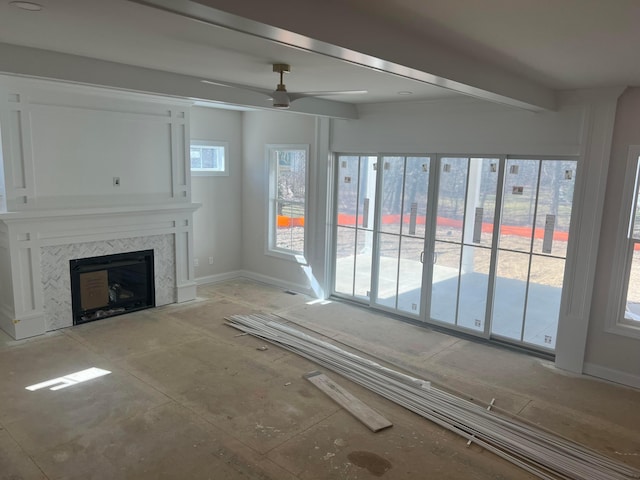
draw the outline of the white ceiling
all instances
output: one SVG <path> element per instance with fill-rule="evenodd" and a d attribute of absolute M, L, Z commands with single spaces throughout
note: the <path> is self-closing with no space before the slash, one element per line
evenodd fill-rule
<path fill-rule="evenodd" d="M 423 33 L 454 48 L 468 53 L 481 60 L 490 62 L 529 77 L 549 87 L 557 89 L 587 88 L 609 86 L 640 86 L 640 63 L 636 49 L 640 44 L 640 1 L 635 0 L 395 0 L 346 0 L 361 10 Z"/>
<path fill-rule="evenodd" d="M 356 0 L 273 0 L 264 6 L 276 12 L 290 11 L 293 15 L 277 14 L 285 18 L 302 18 L 292 27 L 305 36 L 305 27 L 313 23 L 313 9 L 320 6 L 340 24 L 341 13 L 349 9 L 361 18 L 376 21 L 383 28 L 364 32 L 374 38 L 394 29 L 410 33 L 414 39 L 420 39 L 409 54 L 419 61 L 424 48 L 439 45 L 443 52 L 462 55 L 454 58 L 482 62 L 487 74 L 493 70 L 505 72 L 548 89 L 562 89 L 630 85 L 640 85 L 640 66 L 635 49 L 640 43 L 640 1 L 636 0 Z M 335 100 L 357 103 L 422 100 L 457 95 L 454 91 L 346 62 L 339 59 L 278 43 L 124 0 L 36 0 L 45 7 L 39 12 L 27 12 L 10 6 L 8 0 L 0 0 L 0 42 L 56 51 L 205 78 L 270 89 L 275 87 L 277 77 L 271 70 L 271 62 L 291 63 L 293 72 L 284 79 L 289 91 L 350 90 L 368 89 L 368 95 L 331 97 Z M 215 8 L 237 14 L 245 8 L 248 16 L 256 12 L 255 20 L 261 20 L 253 2 L 245 0 L 199 0 Z M 464 78 L 465 65 L 459 62 L 453 74 Z M 398 91 L 412 91 L 411 97 L 398 96 Z M 176 5 L 188 6 L 188 0 L 175 0 Z M 330 33 L 333 25 L 322 26 Z M 295 12 L 286 8 L 297 5 Z M 354 28 L 354 35 L 363 33 Z"/>

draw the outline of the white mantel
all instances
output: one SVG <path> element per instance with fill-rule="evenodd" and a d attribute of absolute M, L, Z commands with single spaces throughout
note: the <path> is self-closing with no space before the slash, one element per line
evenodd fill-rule
<path fill-rule="evenodd" d="M 42 334 L 48 331 L 72 325 L 69 259 L 95 256 L 147 249 L 154 249 L 156 293 L 156 305 L 192 300 L 196 295 L 196 285 L 193 277 L 192 256 L 192 214 L 199 204 L 142 205 L 114 208 L 43 210 L 0 214 L 0 273 L 3 286 L 0 299 L 0 327 L 14 338 L 19 339 Z"/>

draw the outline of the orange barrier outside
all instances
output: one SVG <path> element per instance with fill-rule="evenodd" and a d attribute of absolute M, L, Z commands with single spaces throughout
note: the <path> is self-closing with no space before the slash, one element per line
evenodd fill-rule
<path fill-rule="evenodd" d="M 304 227 L 304 217 L 290 217 L 281 215 L 277 215 L 277 228 Z"/>
<path fill-rule="evenodd" d="M 501 225 L 500 232 L 505 235 L 509 235 L 520 236 L 530 238 L 532 227 L 524 226 Z M 280 228 L 303 227 L 305 223 L 304 217 L 292 217 L 277 215 L 277 226 Z M 458 228 L 462 228 L 462 221 L 443 217 L 437 217 L 437 226 L 448 226 Z M 338 225 L 355 226 L 356 220 L 356 215 L 338 214 Z M 384 215 L 382 218 L 382 224 L 392 224 L 401 222 L 401 215 Z M 562 241 L 568 241 L 568 232 L 564 231 L 554 231 L 553 240 Z M 490 234 L 493 230 L 493 224 L 489 223 L 482 223 L 482 232 Z M 539 239 L 544 239 L 544 228 L 536 228 L 534 231 L 534 238 Z M 424 216 L 416 218 L 416 224 L 424 225 L 426 220 Z M 405 225 L 409 223 L 409 217 L 405 216 L 404 221 Z M 640 243 L 635 247 L 640 250 Z"/>

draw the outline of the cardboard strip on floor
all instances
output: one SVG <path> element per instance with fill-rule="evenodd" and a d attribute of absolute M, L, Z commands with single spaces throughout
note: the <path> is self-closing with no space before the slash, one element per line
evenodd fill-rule
<path fill-rule="evenodd" d="M 390 421 L 367 405 L 348 391 L 330 379 L 325 375 L 319 371 L 312 371 L 303 376 L 312 383 L 369 428 L 374 433 L 389 427 L 393 425 Z"/>

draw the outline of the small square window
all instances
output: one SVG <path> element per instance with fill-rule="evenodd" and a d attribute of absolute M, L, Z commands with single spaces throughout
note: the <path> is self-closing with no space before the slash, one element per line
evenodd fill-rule
<path fill-rule="evenodd" d="M 222 142 L 191 140 L 190 149 L 190 158 L 191 174 L 195 176 L 225 176 L 229 175 L 228 156 L 228 142 Z"/>

